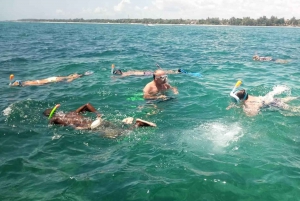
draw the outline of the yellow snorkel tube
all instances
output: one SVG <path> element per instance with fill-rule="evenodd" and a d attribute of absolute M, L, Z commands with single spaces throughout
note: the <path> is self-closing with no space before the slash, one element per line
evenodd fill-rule
<path fill-rule="evenodd" d="M 113 64 L 112 63 L 111 70 L 111 74 L 113 74 L 115 65 Z"/>
<path fill-rule="evenodd" d="M 231 92 L 230 94 L 231 98 L 232 96 L 239 104 L 240 100 L 236 95 L 235 93 L 237 88 L 242 84 L 242 81 L 239 80 L 239 82 L 238 80 Z"/>
<path fill-rule="evenodd" d="M 12 83 L 13 78 L 14 80 L 14 76 L 15 75 L 11 74 L 9 80 L 10 78 L 10 84 L 9 85 L 13 84 Z"/>

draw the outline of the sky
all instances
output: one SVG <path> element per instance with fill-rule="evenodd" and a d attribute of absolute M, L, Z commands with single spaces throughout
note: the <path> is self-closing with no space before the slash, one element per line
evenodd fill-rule
<path fill-rule="evenodd" d="M 300 19 L 300 0 L 0 0 L 0 20 L 35 19 L 71 19 L 75 18 L 94 19 L 104 19 L 141 18 L 184 19 L 203 19 L 217 17 L 227 19 L 234 17 L 238 18 L 249 17 L 256 19 L 263 16 L 269 17 L 274 16 L 281 18 L 289 19 L 293 17 Z"/>

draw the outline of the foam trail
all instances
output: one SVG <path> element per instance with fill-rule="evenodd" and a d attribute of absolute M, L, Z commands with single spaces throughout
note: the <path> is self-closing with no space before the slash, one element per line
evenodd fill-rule
<path fill-rule="evenodd" d="M 273 91 L 270 92 L 263 97 L 264 101 L 268 102 L 272 102 L 273 100 L 275 95 L 278 95 L 286 91 L 290 90 L 287 86 L 279 85 L 274 87 L 273 86 Z"/>

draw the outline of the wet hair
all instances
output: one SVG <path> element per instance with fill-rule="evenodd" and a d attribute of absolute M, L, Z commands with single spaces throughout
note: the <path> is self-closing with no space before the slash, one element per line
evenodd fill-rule
<path fill-rule="evenodd" d="M 113 71 L 113 74 L 120 75 L 122 75 L 123 74 L 121 70 L 119 69 L 117 69 Z"/>
<path fill-rule="evenodd" d="M 43 113 L 45 116 L 49 116 L 53 108 L 48 108 L 50 109 L 46 109 Z M 55 112 L 54 111 L 54 113 L 55 113 Z"/>
<path fill-rule="evenodd" d="M 261 58 L 257 55 L 254 55 L 253 58 L 253 60 L 259 60 Z"/>
<path fill-rule="evenodd" d="M 239 90 L 239 91 L 235 93 L 237 97 L 241 100 L 247 100 L 248 98 L 248 93 L 243 89 L 241 90 Z"/>

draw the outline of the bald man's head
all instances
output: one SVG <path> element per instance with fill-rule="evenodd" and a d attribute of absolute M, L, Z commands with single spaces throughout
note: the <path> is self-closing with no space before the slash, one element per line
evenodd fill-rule
<path fill-rule="evenodd" d="M 155 71 L 153 75 L 153 77 L 154 81 L 159 83 L 162 84 L 166 83 L 167 81 L 167 76 L 165 72 L 166 71 L 164 71 L 160 69 L 159 69 Z"/>

